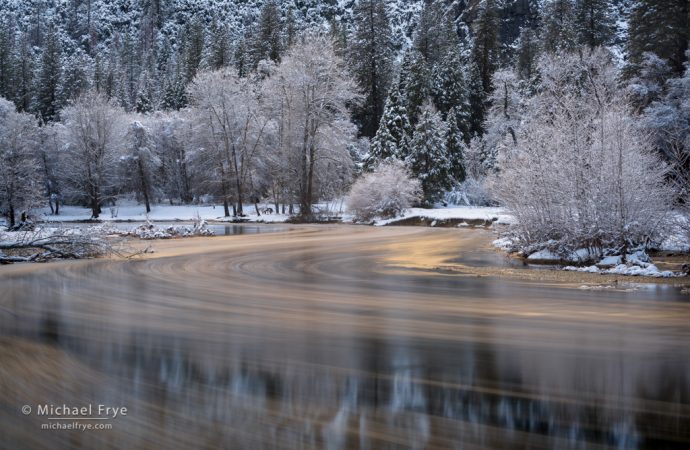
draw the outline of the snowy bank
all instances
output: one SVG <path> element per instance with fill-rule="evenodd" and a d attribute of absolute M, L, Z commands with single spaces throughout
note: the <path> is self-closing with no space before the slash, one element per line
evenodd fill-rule
<path fill-rule="evenodd" d="M 183 221 L 193 221 L 198 218 L 208 221 L 232 222 L 238 219 L 231 217 L 223 217 L 223 206 L 203 205 L 154 205 L 151 212 L 147 215 L 142 205 L 124 205 L 126 206 L 105 207 L 98 220 L 104 222 L 132 221 L 143 222 L 147 220 L 168 222 Z M 82 222 L 91 220 L 91 212 L 89 208 L 70 206 L 62 206 L 60 210 L 60 216 L 52 215 L 48 209 L 39 210 L 37 215 L 38 219 L 47 222 Z M 252 211 L 240 220 L 250 222 L 280 223 L 285 222 L 291 216 L 280 214 L 263 214 L 257 217 L 252 204 L 250 210 L 248 205 L 246 211 Z"/>
<path fill-rule="evenodd" d="M 410 225 L 447 226 L 463 227 L 463 226 L 491 224 L 491 223 L 508 224 L 512 223 L 513 217 L 507 213 L 504 208 L 490 207 L 455 206 L 451 207 L 430 209 L 420 208 L 412 208 L 406 209 L 402 215 L 392 219 L 378 220 L 374 221 L 374 225 L 378 226 L 391 225 Z"/>

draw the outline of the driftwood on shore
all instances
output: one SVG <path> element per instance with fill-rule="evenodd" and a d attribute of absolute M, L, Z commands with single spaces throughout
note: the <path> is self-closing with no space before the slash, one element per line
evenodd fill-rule
<path fill-rule="evenodd" d="M 0 263 L 5 264 L 17 262 L 43 262 L 56 259 L 81 259 L 118 254 L 122 251 L 116 248 L 117 240 L 110 237 L 102 230 L 94 230 L 86 229 L 76 231 L 72 229 L 38 229 L 34 231 L 7 233 L 0 233 Z"/>

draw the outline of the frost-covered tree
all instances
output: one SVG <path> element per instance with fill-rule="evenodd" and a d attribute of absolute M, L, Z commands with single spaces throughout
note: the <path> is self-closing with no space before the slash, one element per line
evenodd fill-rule
<path fill-rule="evenodd" d="M 129 125 L 126 137 L 125 152 L 120 161 L 123 171 L 123 178 L 127 189 L 141 196 L 145 207 L 146 213 L 150 213 L 155 190 L 158 186 L 161 162 L 154 151 L 154 142 L 150 131 L 138 120 L 134 120 Z"/>
<path fill-rule="evenodd" d="M 46 199 L 52 214 L 56 215 L 60 215 L 60 206 L 63 200 L 62 189 L 63 181 L 61 175 L 61 155 L 63 146 L 64 126 L 58 122 L 43 125 L 40 129 L 37 137 L 38 141 L 36 157 L 45 185 L 45 191 Z"/>
<path fill-rule="evenodd" d="M 656 241 L 660 236 L 668 214 L 673 192 L 666 183 L 667 169 L 653 149 L 645 133 L 641 131 L 618 84 L 618 72 L 605 51 L 597 50 L 581 57 L 576 54 L 560 54 L 544 57 L 540 62 L 541 83 L 538 94 L 531 99 L 528 110 L 519 127 L 515 145 L 503 152 L 497 182 L 497 195 L 516 217 L 515 233 L 523 245 L 547 245 L 556 250 L 569 251 L 579 248 L 589 248 L 593 257 L 607 248 L 613 248 L 624 254 L 632 247 Z"/>
<path fill-rule="evenodd" d="M 194 80 L 190 88 L 192 103 L 196 109 L 198 120 L 196 133 L 204 149 L 206 162 L 217 171 L 224 205 L 225 216 L 230 216 L 228 202 L 232 195 L 236 202 L 235 214 L 243 215 L 243 203 L 245 199 L 245 189 L 256 158 L 261 147 L 267 120 L 261 113 L 255 88 L 249 79 L 240 77 L 234 69 L 226 68 L 218 71 L 201 73 Z"/>
<path fill-rule="evenodd" d="M 6 218 L 10 228 L 14 227 L 18 216 L 26 214 L 43 200 L 43 180 L 35 154 L 36 136 L 38 128 L 34 117 L 28 114 L 16 112 L 14 104 L 0 97 L 0 210 Z"/>
<path fill-rule="evenodd" d="M 382 163 L 371 172 L 364 175 L 354 183 L 346 200 L 347 210 L 354 216 L 355 220 L 364 222 L 369 221 L 377 217 L 384 218 L 396 217 L 421 199 L 422 195 L 421 182 L 413 178 L 408 168 L 401 161 L 390 161 Z"/>
<path fill-rule="evenodd" d="M 195 140 L 193 134 L 193 119 L 187 116 L 195 113 L 190 111 L 182 113 L 175 112 L 169 113 L 157 113 L 150 122 L 151 132 L 154 142 L 156 156 L 160 161 L 161 190 L 171 204 L 178 200 L 183 203 L 190 203 L 193 199 L 193 188 L 189 163 L 189 148 Z"/>
<path fill-rule="evenodd" d="M 73 200 L 86 204 L 91 210 L 93 218 L 98 218 L 105 202 L 115 200 L 119 183 L 117 165 L 126 128 L 124 124 L 125 113 L 122 108 L 116 105 L 113 100 L 109 100 L 99 93 L 91 91 L 81 96 L 70 106 L 62 110 L 60 114 L 65 126 L 65 136 L 66 146 L 61 164 L 63 178 L 70 191 L 69 195 Z"/>
<path fill-rule="evenodd" d="M 452 165 L 446 144 L 448 132 L 446 123 L 444 123 L 440 115 L 431 104 L 427 103 L 423 106 L 421 115 L 415 128 L 413 137 L 410 144 L 410 153 L 405 159 L 406 165 L 410 168 L 411 172 L 421 182 L 425 203 L 432 204 L 439 200 L 444 191 L 451 187 L 451 177 Z"/>
<path fill-rule="evenodd" d="M 663 87 L 664 95 L 652 102 L 643 112 L 641 123 L 643 129 L 648 132 L 654 145 L 671 165 L 672 175 L 671 179 L 677 187 L 678 195 L 678 205 L 690 218 L 690 64 L 685 64 L 688 66 L 683 76 L 676 78 L 670 78 Z M 682 226 L 690 233 L 690 227 L 687 221 L 683 221 Z"/>
<path fill-rule="evenodd" d="M 281 123 L 283 144 L 289 159 L 296 160 L 297 175 L 301 217 L 307 221 L 313 217 L 312 205 L 317 196 L 318 181 L 321 177 L 328 176 L 327 168 L 348 168 L 352 163 L 347 145 L 353 140 L 353 126 L 349 118 L 348 106 L 360 100 L 355 81 L 348 73 L 341 58 L 337 56 L 333 43 L 328 36 L 308 34 L 287 53 L 273 75 L 266 81 L 265 94 L 270 98 L 271 108 L 281 110 Z"/>

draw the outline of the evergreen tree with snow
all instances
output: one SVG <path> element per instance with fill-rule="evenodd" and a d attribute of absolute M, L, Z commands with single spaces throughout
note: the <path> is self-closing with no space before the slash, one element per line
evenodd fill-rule
<path fill-rule="evenodd" d="M 452 108 L 447 115 L 446 125 L 446 132 L 445 141 L 447 153 L 450 160 L 450 169 L 449 174 L 455 183 L 461 183 L 466 179 L 466 174 L 464 156 L 466 145 L 466 141 L 469 141 L 461 126 L 462 121 L 458 118 L 463 117 L 463 113 L 457 108 Z"/>
<path fill-rule="evenodd" d="M 542 35 L 545 50 L 550 53 L 555 53 L 559 51 L 572 51 L 576 49 L 578 41 L 576 22 L 575 6 L 572 0 L 549 0 L 544 6 L 543 16 Z"/>
<path fill-rule="evenodd" d="M 206 66 L 212 70 L 216 70 L 228 66 L 230 62 L 230 51 L 228 31 L 226 26 L 214 20 L 209 33 L 209 46 Z"/>
<path fill-rule="evenodd" d="M 364 162 L 364 170 L 373 170 L 379 163 L 396 159 L 404 159 L 409 153 L 409 147 L 412 131 L 409 121 L 404 95 L 401 91 L 401 87 L 400 83 L 396 83 L 391 87 L 382 118 L 377 132 L 375 136 L 372 140 L 369 153 Z"/>
<path fill-rule="evenodd" d="M 651 52 L 668 62 L 675 76 L 681 76 L 684 71 L 684 64 L 687 59 L 686 52 L 690 38 L 690 7 L 687 0 L 635 0 L 629 19 L 629 39 L 627 47 L 630 65 L 628 71 L 636 75 L 639 73 L 639 65 L 643 62 L 645 52 Z"/>
<path fill-rule="evenodd" d="M 402 63 L 400 75 L 401 91 L 405 95 L 406 99 L 405 103 L 407 110 L 409 123 L 414 127 L 418 120 L 423 105 L 430 97 L 432 93 L 432 86 L 431 71 L 425 59 L 422 54 L 414 50 L 411 50 L 406 53 Z"/>
<path fill-rule="evenodd" d="M 13 59 L 14 63 L 12 70 L 13 78 L 13 85 L 11 88 L 13 91 L 13 100 L 19 112 L 27 112 L 31 110 L 34 91 L 35 57 L 27 35 L 23 34 L 18 38 Z"/>
<path fill-rule="evenodd" d="M 405 159 L 405 163 L 410 169 L 413 175 L 421 181 L 425 203 L 432 204 L 440 199 L 444 191 L 451 187 L 451 178 L 452 166 L 446 143 L 448 132 L 447 126 L 431 103 L 427 102 L 423 107 L 410 144 L 410 153 Z"/>
<path fill-rule="evenodd" d="M 186 84 L 179 78 L 168 83 L 164 93 L 162 105 L 163 109 L 168 110 L 179 110 L 187 106 L 188 102 L 186 91 Z"/>
<path fill-rule="evenodd" d="M 196 75 L 201 65 L 203 58 L 205 43 L 204 26 L 200 19 L 195 19 L 188 22 L 183 35 L 182 46 L 182 53 L 186 78 L 187 82 L 191 81 Z"/>
<path fill-rule="evenodd" d="M 524 28 L 521 33 L 518 39 L 517 44 L 515 66 L 518 74 L 522 80 L 531 81 L 537 74 L 536 70 L 538 58 L 542 47 L 537 31 L 531 28 Z"/>
<path fill-rule="evenodd" d="M 455 25 L 451 19 L 446 15 L 444 5 L 439 2 L 426 2 L 421 12 L 418 23 L 416 27 L 412 46 L 415 51 L 420 53 L 425 59 L 428 65 L 433 68 L 446 56 L 451 49 L 456 49 L 459 45 L 459 40 Z"/>
<path fill-rule="evenodd" d="M 359 126 L 361 134 L 368 137 L 374 136 L 382 116 L 386 99 L 387 90 L 391 81 L 392 64 L 394 58 L 393 43 L 384 0 L 360 0 L 356 5 L 353 11 L 355 29 L 348 43 L 348 60 L 354 74 L 365 95 L 364 101 L 355 111 L 355 121 Z"/>
<path fill-rule="evenodd" d="M 478 69 L 484 91 L 489 92 L 491 88 L 491 78 L 498 64 L 499 48 L 498 32 L 500 23 L 497 11 L 495 0 L 486 0 L 477 19 L 475 29 L 474 43 L 471 56 L 474 63 Z"/>
<path fill-rule="evenodd" d="M 612 5 L 609 0 L 577 0 L 575 15 L 578 38 L 580 44 L 585 45 L 592 49 L 596 47 L 605 45 L 610 43 L 614 35 L 615 29 L 615 22 L 613 14 Z"/>
<path fill-rule="evenodd" d="M 457 124 L 464 129 L 466 135 L 469 128 L 470 109 L 468 84 L 466 80 L 464 61 L 460 53 L 459 47 L 449 49 L 445 57 L 434 67 L 433 76 L 432 95 L 435 105 L 446 121 L 451 110 L 456 114 L 455 120 L 460 122 Z"/>
<path fill-rule="evenodd" d="M 9 99 L 13 98 L 13 90 L 14 85 L 13 81 L 14 65 L 14 60 L 13 56 L 15 43 L 14 30 L 9 23 L 3 21 L 0 25 L 0 96 Z"/>
<path fill-rule="evenodd" d="M 277 5 L 273 0 L 269 0 L 262 7 L 258 21 L 253 30 L 251 35 L 249 53 L 251 70 L 256 69 L 260 61 L 264 60 L 268 60 L 276 62 L 280 60 L 283 50 L 283 33 L 279 9 Z"/>
<path fill-rule="evenodd" d="M 488 94 L 484 88 L 481 73 L 477 65 L 472 60 L 469 65 L 467 75 L 470 110 L 469 121 L 469 129 L 470 137 L 480 137 L 484 131 L 484 122 L 488 105 Z"/>
<path fill-rule="evenodd" d="M 44 122 L 49 122 L 55 120 L 62 106 L 62 102 L 60 96 L 60 86 L 62 78 L 62 51 L 60 43 L 59 35 L 55 30 L 51 30 L 46 39 L 46 43 L 41 56 L 35 88 L 36 95 L 34 108 L 36 112 Z"/>

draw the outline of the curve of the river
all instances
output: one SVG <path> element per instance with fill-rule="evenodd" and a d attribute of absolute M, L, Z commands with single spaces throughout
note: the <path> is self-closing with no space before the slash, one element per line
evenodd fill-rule
<path fill-rule="evenodd" d="M 512 263 L 490 248 L 491 233 L 478 230 L 449 230 L 403 227 L 305 226 L 274 233 L 156 242 L 157 253 L 137 260 L 98 260 L 0 269 L 0 448 L 130 448 L 135 449 L 218 448 L 263 449 L 277 448 L 562 449 L 618 448 L 667 449 L 690 447 L 690 301 L 680 289 L 663 285 L 585 289 L 574 283 L 546 283 L 485 275 Z M 80 431 L 44 428 L 68 422 L 36 410 L 43 405 L 89 406 L 127 407 L 127 415 L 105 420 L 113 429 Z M 28 416 L 21 412 L 23 404 L 33 408 Z M 437 270 L 452 261 L 455 270 Z"/>

